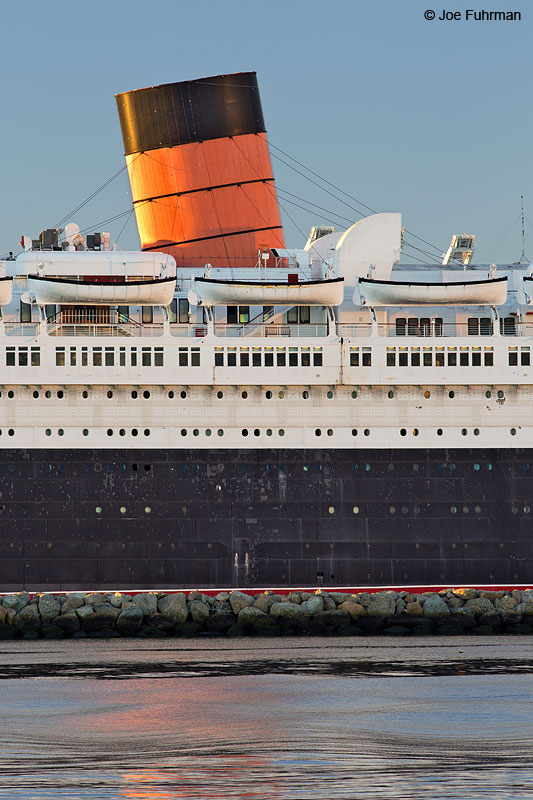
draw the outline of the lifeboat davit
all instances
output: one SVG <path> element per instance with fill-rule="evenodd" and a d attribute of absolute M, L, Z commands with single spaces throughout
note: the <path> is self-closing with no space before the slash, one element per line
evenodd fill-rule
<path fill-rule="evenodd" d="M 27 295 L 40 305 L 53 304 L 80 305 L 169 306 L 172 300 L 176 283 L 175 277 L 156 279 L 108 282 L 96 279 L 82 280 L 43 277 L 36 275 L 28 275 L 27 288 Z"/>
<path fill-rule="evenodd" d="M 507 277 L 496 278 L 474 281 L 448 282 L 428 282 L 392 281 L 376 280 L 369 278 L 359 278 L 359 291 L 368 306 L 425 306 L 483 305 L 496 306 L 504 304 L 507 298 Z"/>
<path fill-rule="evenodd" d="M 224 305 L 315 306 L 335 307 L 342 304 L 344 291 L 344 277 L 330 279 L 290 283 L 270 281 L 252 281 L 226 280 L 206 278 L 195 278 L 194 289 L 205 305 L 214 306 Z"/>

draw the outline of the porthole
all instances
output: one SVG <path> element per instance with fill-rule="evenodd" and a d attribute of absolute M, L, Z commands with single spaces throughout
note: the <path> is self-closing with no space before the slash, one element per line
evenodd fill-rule
<path fill-rule="evenodd" d="M 267 390 L 265 393 L 266 400 L 267 399 L 272 399 L 273 395 L 273 394 L 271 390 Z"/>
<path fill-rule="evenodd" d="M 393 463 L 389 463 L 387 466 L 387 468 L 389 472 L 393 472 L 395 469 L 395 465 Z"/>
<path fill-rule="evenodd" d="M 360 509 L 359 508 L 358 506 L 354 506 L 352 509 L 353 514 L 356 515 L 358 514 Z"/>
<path fill-rule="evenodd" d="M 138 434 L 138 430 L 134 428 L 131 432 L 132 436 L 136 437 Z"/>
<path fill-rule="evenodd" d="M 242 429 L 241 433 L 243 437 L 247 437 L 248 435 L 248 429 Z"/>
<path fill-rule="evenodd" d="M 442 436 L 443 434 L 443 429 L 439 428 L 438 428 L 436 432 L 438 436 Z"/>
<path fill-rule="evenodd" d="M 146 437 L 150 435 L 150 429 L 144 429 L 144 436 Z"/>
<path fill-rule="evenodd" d="M 333 393 L 332 391 L 328 391 L 327 393 L 327 397 L 328 399 L 332 399 L 333 397 Z"/>
<path fill-rule="evenodd" d="M 418 436 L 419 434 L 419 429 L 415 428 L 412 431 L 413 436 Z"/>
<path fill-rule="evenodd" d="M 286 394 L 282 391 L 279 391 L 278 394 L 278 398 L 280 399 L 284 399 L 285 395 Z"/>
<path fill-rule="evenodd" d="M 309 397 L 309 392 L 306 390 L 302 392 L 302 398 L 304 399 L 308 399 Z"/>
<path fill-rule="evenodd" d="M 307 465 L 303 465 L 303 469 L 306 473 L 307 472 L 309 471 L 309 466 Z"/>
<path fill-rule="evenodd" d="M 425 390 L 427 391 L 424 391 L 423 395 L 425 399 L 429 399 L 431 395 L 430 391 L 429 390 Z"/>
<path fill-rule="evenodd" d="M 82 391 L 82 397 L 83 399 L 87 399 L 88 397 L 88 392 L 89 391 L 86 390 Z"/>
<path fill-rule="evenodd" d="M 151 507 L 147 506 L 144 508 L 144 512 L 147 514 L 151 513 Z"/>
<path fill-rule="evenodd" d="M 365 465 L 365 470 L 366 472 L 370 472 L 371 470 L 371 465 L 367 463 Z"/>
<path fill-rule="evenodd" d="M 45 393 L 45 397 L 48 399 L 52 398 L 51 397 L 51 391 L 49 390 L 48 389 Z M 8 395 L 9 397 L 9 392 Z"/>
<path fill-rule="evenodd" d="M 391 391 L 389 391 L 387 396 L 388 396 L 389 399 L 393 399 L 394 397 L 394 393 L 391 389 Z"/>
<path fill-rule="evenodd" d="M 512 506 L 512 508 L 511 509 L 513 514 L 517 514 L 519 509 L 518 508 L 517 506 Z"/>
<path fill-rule="evenodd" d="M 119 435 L 121 436 L 125 436 L 126 432 L 125 429 L 120 429 L 119 431 Z"/>
<path fill-rule="evenodd" d="M 168 393 L 168 395 L 169 399 L 173 399 L 174 397 L 174 393 L 171 389 Z"/>
<path fill-rule="evenodd" d="M 33 391 L 33 398 L 37 399 L 39 396 L 39 392 L 37 391 Z"/>
<path fill-rule="evenodd" d="M 473 432 L 474 436 L 478 436 L 479 434 L 479 430 L 478 428 L 474 428 Z"/>
<path fill-rule="evenodd" d="M 101 514 L 102 512 L 102 508 L 99 506 L 98 505 L 95 509 L 96 514 Z"/>
<path fill-rule="evenodd" d="M 525 505 L 527 506 L 524 506 L 524 510 L 523 508 L 525 514 L 529 514 L 531 510 L 529 506 Z"/>
<path fill-rule="evenodd" d="M 248 395 L 247 391 L 243 391 L 241 394 L 241 396 L 243 399 L 247 399 Z"/>
<path fill-rule="evenodd" d="M 490 399 L 492 396 L 492 392 L 490 391 L 486 391 L 485 393 L 485 397 L 488 399 Z"/>
<path fill-rule="evenodd" d="M 498 390 L 497 392 L 497 396 L 499 399 L 503 399 L 504 395 L 504 392 L 502 390 Z"/>
<path fill-rule="evenodd" d="M 221 391 L 217 391 L 217 397 L 218 399 L 222 399 L 223 397 L 223 392 Z"/>
<path fill-rule="evenodd" d="M 515 434 L 516 436 L 516 428 L 511 428 L 510 430 L 510 434 L 514 436 Z"/>
<path fill-rule="evenodd" d="M 407 430 L 405 428 L 401 428 L 403 429 L 400 429 L 400 435 L 402 436 L 406 436 L 407 434 Z"/>
<path fill-rule="evenodd" d="M 107 434 L 108 436 L 112 436 L 113 434 L 113 430 L 111 429 L 107 429 Z"/>
<path fill-rule="evenodd" d="M 106 394 L 107 398 L 109 399 L 113 398 L 113 391 L 109 390 Z"/>
<path fill-rule="evenodd" d="M 279 431 L 278 432 L 280 437 L 282 437 L 286 434 L 285 433 L 284 429 L 279 429 Z"/>
<path fill-rule="evenodd" d="M 333 429 L 327 429 L 327 435 L 329 436 L 333 436 Z"/>
<path fill-rule="evenodd" d="M 196 438 L 199 434 L 199 429 L 193 429 L 193 434 Z"/>
<path fill-rule="evenodd" d="M 463 506 L 462 511 L 464 514 L 468 514 L 469 512 L 469 507 L 467 506 Z"/>
<path fill-rule="evenodd" d="M 52 431 L 50 430 L 52 429 L 47 428 L 45 432 L 46 436 L 51 436 Z"/>
<path fill-rule="evenodd" d="M 457 512 L 457 508 L 456 506 L 452 506 L 450 507 L 450 511 L 452 514 L 456 514 Z"/>
<path fill-rule="evenodd" d="M 474 508 L 475 513 L 477 514 L 481 514 L 482 509 L 481 508 L 479 505 L 476 505 Z"/>
<path fill-rule="evenodd" d="M 121 508 L 120 506 L 120 512 L 121 514 L 125 514 L 127 510 L 126 507 L 122 506 Z"/>
<path fill-rule="evenodd" d="M 210 436 L 211 436 L 212 431 L 210 430 L 212 429 L 206 429 L 205 431 L 205 435 L 209 437 Z"/>
<path fill-rule="evenodd" d="M 133 399 L 137 399 L 138 397 L 138 392 L 136 390 L 132 390 L 131 393 L 131 398 Z"/>
<path fill-rule="evenodd" d="M 15 431 L 13 430 L 15 429 L 9 429 L 8 431 L 8 435 L 10 436 L 14 436 Z M 62 435 L 62 433 L 59 434 Z"/>
<path fill-rule="evenodd" d="M 183 390 L 183 391 L 180 392 L 180 397 L 181 399 L 185 399 L 187 396 L 187 392 Z"/>
<path fill-rule="evenodd" d="M 59 430 L 58 428 L 58 434 L 59 436 L 63 436 L 64 434 L 64 429 L 60 428 Z M 13 434 L 10 430 L 10 435 L 14 435 Z"/>
<path fill-rule="evenodd" d="M 455 392 L 452 390 L 451 389 L 448 393 L 449 398 L 452 399 L 455 397 Z"/>
<path fill-rule="evenodd" d="M 358 432 L 357 429 L 352 429 L 352 436 L 357 436 Z"/>
<path fill-rule="evenodd" d="M 358 395 L 357 396 L 357 391 L 352 391 L 351 395 L 352 399 L 356 399 Z"/>
<path fill-rule="evenodd" d="M 258 429 L 254 429 L 254 436 L 259 437 L 260 435 L 260 430 Z"/>
<path fill-rule="evenodd" d="M 181 429 L 181 436 L 184 437 L 187 435 L 187 430 L 185 429 Z"/>
<path fill-rule="evenodd" d="M 396 513 L 396 508 L 394 506 L 390 506 L 389 509 L 389 513 L 392 515 Z"/>
<path fill-rule="evenodd" d="M 143 398 L 145 399 L 149 399 L 150 397 L 150 391 L 146 390 L 144 390 L 143 393 Z"/>
<path fill-rule="evenodd" d="M 461 430 L 461 434 L 464 436 L 468 435 L 467 434 L 467 430 L 468 429 L 464 428 Z"/>
<path fill-rule="evenodd" d="M 57 396 L 59 399 L 63 399 L 64 395 L 64 392 L 62 390 L 58 390 L 57 392 Z"/>
<path fill-rule="evenodd" d="M 364 429 L 364 434 L 365 436 L 369 436 L 370 434 L 370 430 L 368 429 Z"/>
<path fill-rule="evenodd" d="M 220 437 L 221 437 L 225 434 L 224 433 L 223 429 L 218 429 L 217 431 L 217 435 Z"/>
<path fill-rule="evenodd" d="M 8 394 L 8 398 L 12 399 L 13 397 L 14 399 L 14 392 L 13 390 L 9 390 L 7 394 Z"/>
<path fill-rule="evenodd" d="M 408 512 L 408 508 L 407 506 L 403 506 L 401 510 L 402 510 L 402 514 L 406 515 Z"/>
<path fill-rule="evenodd" d="M 315 436 L 319 437 L 319 435 L 320 437 L 322 432 L 321 429 L 315 429 Z"/>
<path fill-rule="evenodd" d="M 417 515 L 419 514 L 421 510 L 420 507 L 416 506 L 415 506 L 413 510 L 415 515 Z"/>
<path fill-rule="evenodd" d="M 335 513 L 335 508 L 332 506 L 331 505 L 328 509 L 328 513 L 331 515 Z"/>
<path fill-rule="evenodd" d="M 88 436 L 89 432 L 89 430 L 84 428 L 82 432 L 83 436 Z"/>
<path fill-rule="evenodd" d="M 270 437 L 271 435 L 272 437 L 272 429 L 267 429 L 266 431 L 266 435 Z"/>
<path fill-rule="evenodd" d="M 480 469 L 480 465 L 479 463 L 475 463 L 473 466 L 473 467 L 475 471 L 479 471 Z"/>

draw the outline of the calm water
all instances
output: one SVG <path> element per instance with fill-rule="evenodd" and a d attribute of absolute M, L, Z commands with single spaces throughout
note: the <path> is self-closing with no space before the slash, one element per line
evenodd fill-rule
<path fill-rule="evenodd" d="M 510 799 L 533 798 L 533 645 L 523 638 L 457 639 L 268 639 L 143 640 L 0 643 L 0 798 L 14 800 L 137 798 L 141 800 L 170 800 L 176 798 L 224 798 L 332 800 L 339 798 Z"/>

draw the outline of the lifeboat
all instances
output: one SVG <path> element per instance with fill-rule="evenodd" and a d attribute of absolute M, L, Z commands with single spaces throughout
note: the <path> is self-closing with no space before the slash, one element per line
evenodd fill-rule
<path fill-rule="evenodd" d="M 367 278 L 359 278 L 359 291 L 366 304 L 370 306 L 425 306 L 483 305 L 496 306 L 504 304 L 507 298 L 507 277 L 496 278 L 474 281 L 448 282 L 431 283 L 375 280 Z M 354 302 L 358 302 L 354 295 Z"/>
<path fill-rule="evenodd" d="M 196 278 L 194 285 L 195 291 L 204 304 L 209 306 L 228 305 L 248 305 L 325 306 L 334 307 L 342 304 L 344 292 L 344 277 L 331 279 L 290 283 L 284 282 L 224 280 L 207 278 Z"/>
<path fill-rule="evenodd" d="M 0 306 L 6 305 L 10 303 L 12 298 L 13 282 L 13 277 L 9 276 L 5 277 L 0 277 Z"/>
<path fill-rule="evenodd" d="M 168 278 L 127 281 L 123 279 L 113 282 L 109 282 L 96 279 L 79 280 L 28 275 L 27 286 L 27 295 L 35 299 L 36 304 L 97 305 L 169 306 L 173 298 L 176 282 L 175 276 Z"/>

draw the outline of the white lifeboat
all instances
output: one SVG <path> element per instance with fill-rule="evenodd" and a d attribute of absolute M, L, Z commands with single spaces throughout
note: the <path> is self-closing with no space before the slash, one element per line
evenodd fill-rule
<path fill-rule="evenodd" d="M 291 283 L 267 281 L 262 282 L 200 278 L 195 279 L 194 289 L 205 305 L 211 306 L 232 305 L 252 305 L 321 306 L 334 307 L 342 304 L 344 292 L 344 278 L 339 278 Z"/>
<path fill-rule="evenodd" d="M 5 277 L 0 277 L 0 306 L 6 305 L 10 303 L 12 298 L 13 284 L 13 277 L 9 276 Z"/>
<path fill-rule="evenodd" d="M 368 306 L 425 306 L 483 305 L 496 306 L 504 304 L 507 298 L 507 277 L 496 278 L 473 281 L 428 283 L 404 281 L 386 281 L 367 278 L 359 278 L 359 291 Z"/>
<path fill-rule="evenodd" d="M 40 305 L 53 304 L 80 305 L 169 306 L 172 300 L 176 283 L 175 277 L 168 278 L 127 281 L 123 279 L 113 282 L 104 281 L 93 278 L 82 280 L 43 277 L 36 275 L 28 275 L 27 286 L 27 296 L 35 298 L 35 302 Z"/>

